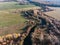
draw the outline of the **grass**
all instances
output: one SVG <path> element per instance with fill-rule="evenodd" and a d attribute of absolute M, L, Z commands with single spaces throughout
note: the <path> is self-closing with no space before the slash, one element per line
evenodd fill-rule
<path fill-rule="evenodd" d="M 0 4 L 0 10 L 4 10 L 13 9 L 18 9 L 19 7 L 19 9 L 23 8 L 34 7 L 36 6 L 31 4 L 27 5 L 19 5 L 18 2 L 3 2 L 1 3 Z"/>
<path fill-rule="evenodd" d="M 19 9 L 20 11 L 20 9 L 27 10 L 31 8 L 33 9 L 35 9 L 31 7 L 37 7 L 37 6 L 29 4 L 30 5 L 18 5 L 18 3 L 16 2 L 0 2 L 0 35 L 5 35 L 11 33 L 15 33 L 22 32 L 22 30 L 19 30 L 24 26 L 24 22 L 28 19 L 26 19 L 20 15 L 23 15 L 18 12 L 16 13 L 12 13 Z"/>
<path fill-rule="evenodd" d="M 20 15 L 23 15 L 19 13 L 12 13 L 8 11 L 3 10 L 5 11 L 0 11 L 0 35 L 3 35 L 11 33 L 17 33 L 22 31 L 23 30 L 19 30 L 23 27 L 22 23 L 23 25 L 24 23 L 27 19 L 26 19 Z M 22 25 L 22 26 L 21 27 L 21 25 Z"/>
<path fill-rule="evenodd" d="M 14 14 L 2 12 L 0 14 L 0 27 L 9 26 L 13 24 L 18 24 L 24 22 L 26 20 L 21 16 L 19 15 L 21 14 Z"/>
<path fill-rule="evenodd" d="M 25 19 L 21 16 L 20 15 L 22 14 L 18 13 L 14 14 L 10 12 L 13 12 L 19 9 L 23 9 L 23 11 L 26 7 L 26 10 L 32 7 L 38 7 L 36 6 L 31 4 L 27 5 L 19 5 L 18 2 L 0 2 L 0 27 L 8 26 L 20 23 L 22 23 L 27 20 Z"/>
<path fill-rule="evenodd" d="M 22 31 L 23 30 L 19 30 L 24 26 L 19 26 L 21 25 L 27 20 L 25 18 L 20 15 L 22 14 L 17 13 L 13 14 L 15 13 L 11 13 L 6 11 L 0 11 L 0 35 L 5 35 L 11 33 L 17 33 Z"/>

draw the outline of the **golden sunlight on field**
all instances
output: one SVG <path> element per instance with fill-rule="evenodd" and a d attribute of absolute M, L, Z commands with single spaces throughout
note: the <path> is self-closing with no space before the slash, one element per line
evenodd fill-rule
<path fill-rule="evenodd" d="M 58 7 L 51 7 L 50 8 L 55 10 L 53 11 L 46 12 L 44 13 L 55 18 L 59 20 L 60 20 L 60 8 Z"/>

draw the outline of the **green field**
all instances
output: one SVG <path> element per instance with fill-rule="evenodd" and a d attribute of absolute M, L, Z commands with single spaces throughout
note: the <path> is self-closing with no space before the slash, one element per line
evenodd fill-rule
<path fill-rule="evenodd" d="M 17 8 L 21 9 L 19 8 L 25 8 L 34 7 L 36 6 L 31 4 L 27 5 L 19 5 L 18 2 L 0 2 L 0 10 L 4 10 L 11 9 L 19 9 Z"/>
<path fill-rule="evenodd" d="M 9 26 L 15 24 L 24 22 L 25 20 L 21 15 L 21 14 L 17 12 L 16 14 L 10 13 L 16 11 L 19 9 L 23 9 L 23 11 L 25 7 L 26 9 L 26 10 L 30 8 L 37 7 L 37 6 L 31 4 L 27 5 L 19 5 L 18 2 L 0 2 L 0 27 Z"/>
<path fill-rule="evenodd" d="M 18 12 L 17 13 L 11 13 L 19 9 L 23 9 L 24 10 L 25 7 L 27 11 L 27 9 L 33 8 L 33 7 L 37 7 L 35 5 L 29 4 L 29 5 L 19 5 L 17 2 L 0 2 L 0 35 L 4 35 L 9 33 L 20 32 L 21 30 L 20 29 L 21 29 L 21 27 L 23 27 L 23 25 L 22 25 L 27 19 L 26 19 L 20 15 L 22 15 L 21 13 L 18 13 Z M 16 26 L 17 25 L 17 26 Z M 21 25 L 21 26 L 20 25 Z M 19 26 L 20 26 L 20 27 Z"/>
<path fill-rule="evenodd" d="M 9 25 L 21 23 L 25 21 L 25 19 L 21 16 L 19 15 L 21 14 L 13 14 L 5 12 L 1 12 L 0 15 L 0 27 L 9 26 Z"/>

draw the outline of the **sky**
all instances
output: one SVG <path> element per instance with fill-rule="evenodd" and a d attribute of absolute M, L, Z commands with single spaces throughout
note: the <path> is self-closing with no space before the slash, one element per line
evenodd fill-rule
<path fill-rule="evenodd" d="M 60 0 L 40 0 L 43 1 L 60 1 Z"/>
<path fill-rule="evenodd" d="M 60 1 L 60 0 L 44 0 L 47 1 Z"/>
<path fill-rule="evenodd" d="M 60 1 L 60 0 L 44 0 L 47 1 Z M 3 0 L 0 0 L 1 1 Z"/>
<path fill-rule="evenodd" d="M 45 0 L 48 1 L 60 1 L 60 0 Z M 0 0 L 1 1 L 3 0 Z"/>

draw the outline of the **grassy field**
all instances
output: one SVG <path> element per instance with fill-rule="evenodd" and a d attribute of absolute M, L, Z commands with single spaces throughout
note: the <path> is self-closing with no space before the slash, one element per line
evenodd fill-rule
<path fill-rule="evenodd" d="M 50 8 L 55 10 L 53 11 L 45 12 L 45 14 L 46 14 L 59 20 L 60 20 L 60 7 L 51 7 Z"/>
<path fill-rule="evenodd" d="M 26 20 L 21 16 L 20 15 L 22 14 L 14 14 L 5 12 L 1 12 L 0 15 L 0 27 L 8 26 L 14 24 L 16 24 L 24 22 Z"/>
<path fill-rule="evenodd" d="M 12 9 L 16 9 L 20 8 L 18 9 L 24 8 L 35 7 L 37 6 L 31 4 L 27 5 L 19 5 L 18 2 L 0 2 L 0 10 L 5 10 Z"/>
<path fill-rule="evenodd" d="M 18 11 L 18 9 L 23 9 L 23 11 L 26 7 L 26 11 L 27 10 L 31 8 L 33 9 L 33 7 L 37 7 L 37 6 L 29 4 L 30 5 L 19 5 L 18 2 L 0 2 L 0 27 L 8 26 L 14 24 L 21 23 L 25 21 L 25 20 L 21 15 L 21 14 L 17 12 L 18 13 L 13 14 L 12 12 Z"/>
<path fill-rule="evenodd" d="M 26 5 L 18 5 L 18 3 L 16 2 L 0 2 L 0 35 L 4 35 L 10 33 L 14 33 L 21 32 L 20 28 L 21 30 L 21 27 L 25 26 L 22 24 L 27 20 L 25 18 L 21 16 L 21 14 L 17 12 L 18 13 L 11 13 L 19 9 L 23 9 L 24 11 L 24 8 L 28 9 L 33 7 L 37 7 L 34 5 L 30 5 L 32 4 Z"/>
<path fill-rule="evenodd" d="M 21 25 L 27 20 L 25 18 L 21 16 L 23 14 L 17 13 L 12 13 L 8 11 L 7 11 L 3 10 L 5 11 L 0 11 L 0 35 L 4 35 L 10 33 L 16 32 L 20 32 L 19 29 L 21 29 Z M 23 27 L 23 26 L 22 25 L 22 27 Z"/>

